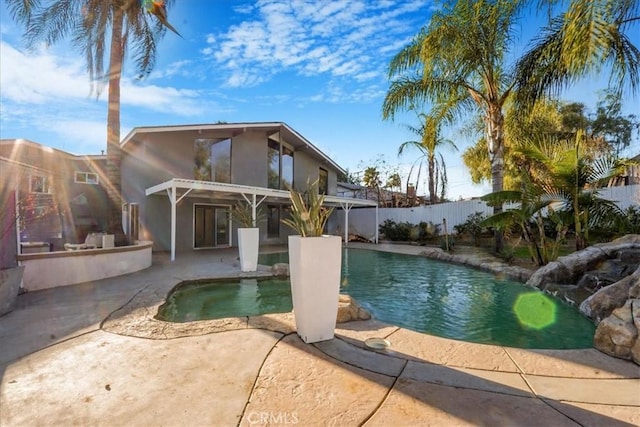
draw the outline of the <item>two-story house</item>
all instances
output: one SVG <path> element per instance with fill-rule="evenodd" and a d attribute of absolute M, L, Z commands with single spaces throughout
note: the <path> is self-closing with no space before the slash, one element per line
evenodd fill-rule
<path fill-rule="evenodd" d="M 337 175 L 345 171 L 295 130 L 281 122 L 263 123 L 224 123 L 176 126 L 139 127 L 133 129 L 122 141 L 122 191 L 127 217 L 124 227 L 131 240 L 152 240 L 156 251 L 170 251 L 174 260 L 175 253 L 234 245 L 234 225 L 230 215 L 230 208 L 240 200 L 266 212 L 266 220 L 259 224 L 261 242 L 267 244 L 286 243 L 287 236 L 293 232 L 280 222 L 289 213 L 289 187 L 303 192 L 309 182 L 319 181 L 320 191 L 327 195 L 325 202 L 348 210 L 355 206 L 378 206 L 375 202 L 359 199 L 337 198 Z"/>
<path fill-rule="evenodd" d="M 78 156 L 24 139 L 0 139 L 0 156 L 3 160 L 0 166 L 2 181 L 1 193 L 4 200 L 16 191 L 20 218 L 20 242 L 44 242 L 51 245 L 52 250 L 62 250 L 64 243 L 83 241 L 88 232 L 105 230 L 106 224 L 106 210 L 108 199 L 103 185 L 107 182 L 105 174 L 106 156 L 102 155 Z"/>

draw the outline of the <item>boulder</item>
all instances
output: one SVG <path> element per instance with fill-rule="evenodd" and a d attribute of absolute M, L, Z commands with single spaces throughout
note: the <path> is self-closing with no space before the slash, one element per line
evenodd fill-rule
<path fill-rule="evenodd" d="M 273 265 L 271 269 L 274 276 L 289 276 L 289 264 L 287 263 L 277 263 Z"/>
<path fill-rule="evenodd" d="M 540 268 L 533 273 L 526 284 L 544 290 L 549 283 L 564 284 L 573 284 L 577 283 L 585 272 L 593 270 L 603 262 L 616 257 L 621 253 L 625 254 L 624 257 L 632 261 L 636 260 L 636 251 L 640 251 L 640 235 L 627 235 L 608 243 L 597 244 L 563 257 Z M 610 282 L 615 279 L 608 278 Z M 618 267 L 617 271 L 622 271 Z"/>
<path fill-rule="evenodd" d="M 344 323 L 352 321 L 361 320 L 369 320 L 371 317 L 370 313 L 359 305 L 355 300 L 348 295 L 340 294 L 339 299 L 338 306 L 337 323 Z"/>
<path fill-rule="evenodd" d="M 638 330 L 634 321 L 633 305 L 640 305 L 640 299 L 629 300 L 621 307 L 614 310 L 611 315 L 599 323 L 594 338 L 594 346 L 599 350 L 609 355 L 620 358 L 633 360 L 632 349 L 637 352 Z"/>
<path fill-rule="evenodd" d="M 582 313 L 593 320 L 597 323 L 610 316 L 615 309 L 623 306 L 628 299 L 632 286 L 640 284 L 640 275 L 633 274 L 611 285 L 601 289 L 586 299 L 581 303 L 579 308 Z"/>

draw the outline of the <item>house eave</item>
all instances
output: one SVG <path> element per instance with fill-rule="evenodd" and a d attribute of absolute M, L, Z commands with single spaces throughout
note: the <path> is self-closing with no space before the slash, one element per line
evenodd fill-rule
<path fill-rule="evenodd" d="M 333 160 L 295 130 L 283 122 L 250 122 L 246 123 L 229 123 L 207 124 L 174 125 L 162 126 L 138 127 L 132 129 L 125 137 L 119 145 L 123 148 L 134 140 L 135 135 L 144 134 L 174 132 L 186 132 L 216 130 L 216 131 L 225 130 L 245 132 L 249 130 L 281 131 L 284 130 L 291 138 L 295 139 L 297 143 L 295 148 L 300 151 L 307 150 L 339 173 L 346 174 L 346 170 L 341 167 Z"/>

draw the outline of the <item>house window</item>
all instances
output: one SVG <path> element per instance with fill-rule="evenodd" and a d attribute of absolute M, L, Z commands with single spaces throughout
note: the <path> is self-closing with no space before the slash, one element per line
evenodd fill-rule
<path fill-rule="evenodd" d="M 268 180 L 267 184 L 268 188 L 277 189 L 290 189 L 293 185 L 293 150 L 272 139 L 268 139 Z"/>
<path fill-rule="evenodd" d="M 276 238 L 280 236 L 280 207 L 277 205 L 267 205 L 267 238 Z"/>
<path fill-rule="evenodd" d="M 51 193 L 50 185 L 49 180 L 47 177 L 36 175 L 32 175 L 30 178 L 30 193 L 44 193 L 48 194 Z"/>
<path fill-rule="evenodd" d="M 97 185 L 99 183 L 98 179 L 98 175 L 95 173 L 79 171 L 75 171 L 75 182 L 78 183 Z"/>
<path fill-rule="evenodd" d="M 280 144 L 274 140 L 268 139 L 268 178 L 267 187 L 274 189 L 280 189 Z"/>
<path fill-rule="evenodd" d="M 318 184 L 319 194 L 328 194 L 328 171 L 322 168 L 319 168 L 319 179 Z"/>
<path fill-rule="evenodd" d="M 283 146 L 282 149 L 282 156 L 281 160 L 282 166 L 282 182 L 281 189 L 288 189 L 293 187 L 293 151 L 287 147 Z"/>
<path fill-rule="evenodd" d="M 194 143 L 194 179 L 204 181 L 209 181 L 227 183 L 231 183 L 231 139 L 227 138 L 222 140 L 204 139 L 196 139 Z"/>

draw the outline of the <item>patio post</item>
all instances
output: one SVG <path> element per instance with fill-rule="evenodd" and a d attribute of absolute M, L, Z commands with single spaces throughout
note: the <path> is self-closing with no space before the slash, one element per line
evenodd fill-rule
<path fill-rule="evenodd" d="M 175 182 L 173 182 L 171 187 L 171 191 L 169 195 L 170 200 L 171 204 L 171 261 L 175 261 L 175 252 L 176 230 L 176 189 Z"/>
<path fill-rule="evenodd" d="M 252 226 L 255 227 L 256 227 L 256 193 L 252 194 Z"/>

